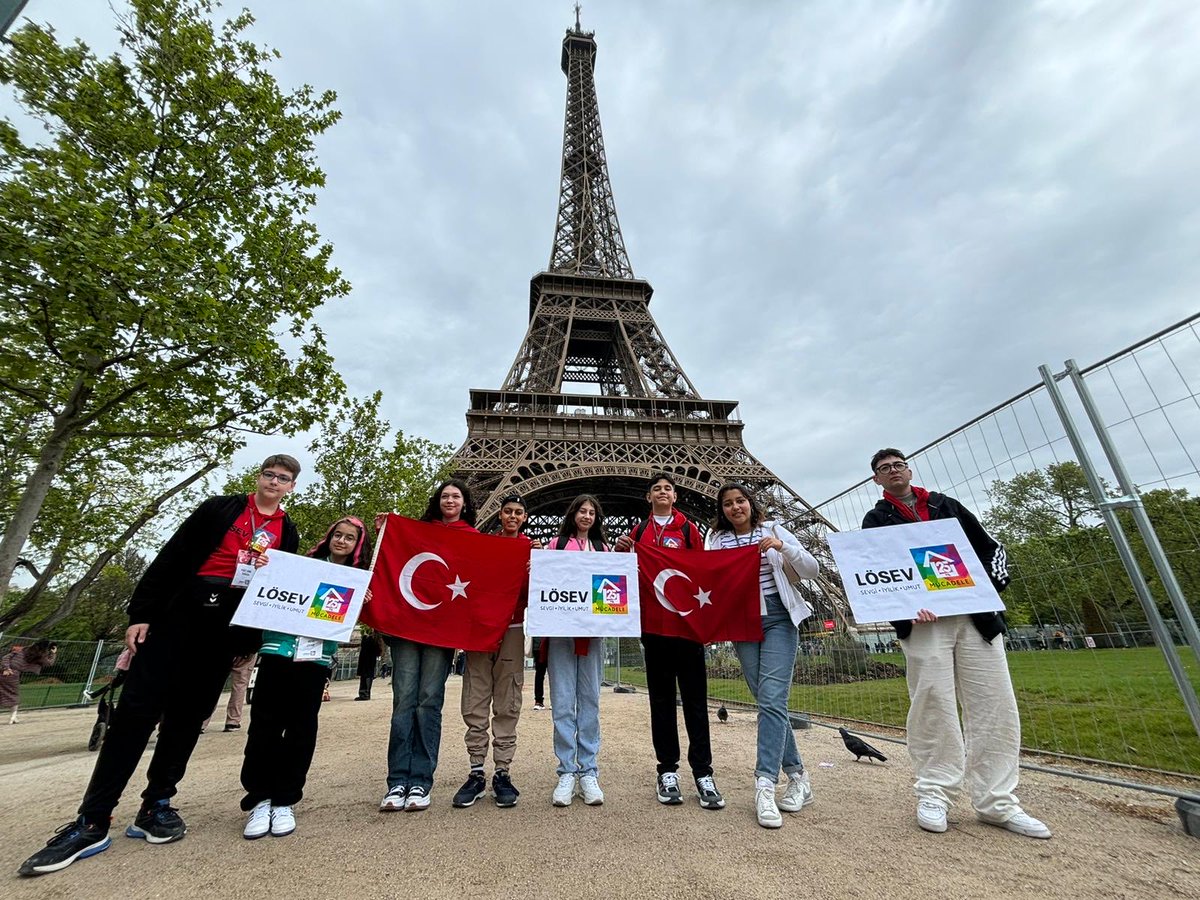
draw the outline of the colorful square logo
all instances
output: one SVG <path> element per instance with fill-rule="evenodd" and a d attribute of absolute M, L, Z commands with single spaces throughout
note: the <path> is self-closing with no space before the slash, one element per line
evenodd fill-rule
<path fill-rule="evenodd" d="M 927 590 L 934 591 L 970 587 L 975 583 L 954 544 L 947 544 L 924 547 L 911 548 L 910 552 L 926 586 Z"/>
<path fill-rule="evenodd" d="M 593 614 L 614 615 L 628 615 L 629 611 L 627 578 L 623 575 L 593 575 L 592 582 L 592 610 Z"/>
<path fill-rule="evenodd" d="M 349 611 L 354 592 L 353 588 L 324 583 L 320 583 L 315 593 L 307 615 L 308 617 L 328 622 L 342 623 Z"/>

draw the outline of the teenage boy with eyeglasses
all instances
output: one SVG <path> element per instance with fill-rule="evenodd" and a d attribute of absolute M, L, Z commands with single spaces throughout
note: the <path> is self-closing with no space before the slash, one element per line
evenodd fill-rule
<path fill-rule="evenodd" d="M 642 639 L 651 717 L 652 740 L 657 759 L 656 797 L 663 805 L 680 805 L 683 801 L 677 774 L 680 752 L 676 705 L 676 683 L 679 691 L 688 741 L 688 762 L 692 772 L 700 805 L 703 809 L 715 810 L 724 808 L 726 802 L 714 782 L 708 714 L 706 661 L 703 644 L 685 638 L 643 634 Z M 674 479 L 666 473 L 657 473 L 650 480 L 646 497 L 652 514 L 629 534 L 619 537 L 614 549 L 629 552 L 638 542 L 673 549 L 704 549 L 704 540 L 696 525 L 674 508 L 677 497 Z"/>
<path fill-rule="evenodd" d="M 1027 837 L 1046 839 L 1052 836 L 1046 825 L 1023 811 L 1014 792 L 1019 779 L 1020 723 L 1001 636 L 1007 631 L 1003 614 L 994 612 L 940 617 L 922 608 L 914 621 L 892 622 L 905 654 L 910 705 L 907 726 L 909 752 L 916 770 L 917 823 L 925 831 L 939 833 L 947 831 L 947 811 L 965 782 L 979 820 Z M 883 497 L 863 519 L 863 529 L 934 520 L 955 518 L 998 592 L 1009 583 L 1005 548 L 988 534 L 973 513 L 953 498 L 911 484 L 912 473 L 902 452 L 886 447 L 874 453 L 870 464 L 874 482 L 883 488 Z M 959 721 L 958 705 L 962 706 L 962 727 Z"/>
<path fill-rule="evenodd" d="M 201 724 L 217 703 L 233 658 L 258 651 L 262 632 L 229 625 L 258 559 L 267 548 L 296 552 L 299 534 L 279 503 L 293 488 L 301 467 L 295 458 L 281 454 L 268 457 L 262 464 L 254 493 L 206 499 L 179 527 L 144 573 L 129 602 L 130 625 L 124 639 L 134 658 L 76 819 L 62 826 L 44 848 L 21 864 L 20 875 L 37 875 L 55 871 L 108 848 L 112 813 L 140 760 L 157 723 L 161 722 L 140 810 L 125 834 L 157 845 L 182 839 L 187 827 L 170 803 L 199 737 Z"/>

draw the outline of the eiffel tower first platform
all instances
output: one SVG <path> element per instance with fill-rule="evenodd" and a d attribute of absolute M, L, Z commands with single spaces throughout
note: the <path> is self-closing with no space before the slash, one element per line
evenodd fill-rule
<path fill-rule="evenodd" d="M 515 491 L 524 498 L 530 517 L 527 533 L 544 539 L 554 534 L 572 498 L 591 492 L 601 500 L 610 537 L 622 533 L 647 516 L 647 481 L 655 472 L 668 471 L 677 483 L 679 509 L 702 526 L 713 518 L 717 490 L 726 479 L 749 484 L 773 515 L 786 522 L 831 573 L 830 557 L 822 535 L 831 524 L 745 449 L 736 401 L 703 399 L 683 370 L 650 313 L 651 284 L 634 276 L 622 237 L 608 173 L 593 75 L 597 50 L 594 33 L 581 31 L 577 12 L 575 27 L 566 30 L 560 62 L 568 81 L 558 212 L 549 267 L 530 280 L 528 331 L 500 390 L 471 389 L 467 439 L 451 461 L 451 469 L 467 480 L 477 501 L 480 530 L 495 528 L 501 498 Z M 844 608 L 839 585 L 822 577 L 820 585 L 831 604 L 813 604 L 840 615 Z"/>

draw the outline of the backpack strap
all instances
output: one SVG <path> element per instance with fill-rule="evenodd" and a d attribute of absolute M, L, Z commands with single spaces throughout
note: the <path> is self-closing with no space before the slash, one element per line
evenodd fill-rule
<path fill-rule="evenodd" d="M 563 550 L 567 545 L 569 538 L 560 536 L 555 539 L 555 549 L 559 550 Z"/>
<path fill-rule="evenodd" d="M 649 519 L 648 519 L 641 522 L 634 530 L 632 534 L 632 540 L 635 544 L 640 543 L 642 537 L 649 523 Z"/>

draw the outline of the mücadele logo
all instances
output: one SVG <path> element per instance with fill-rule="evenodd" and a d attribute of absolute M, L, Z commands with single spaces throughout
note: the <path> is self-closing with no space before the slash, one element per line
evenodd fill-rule
<path fill-rule="evenodd" d="M 928 591 L 934 591 L 970 587 L 975 583 L 954 544 L 947 544 L 909 549 Z"/>
<path fill-rule="evenodd" d="M 307 616 L 319 620 L 337 623 L 342 623 L 349 611 L 354 592 L 353 588 L 325 583 L 319 583 Z"/>
<path fill-rule="evenodd" d="M 615 575 L 593 574 L 592 579 L 592 610 L 593 614 L 610 615 L 628 615 L 629 610 L 627 577 L 623 575 Z"/>

